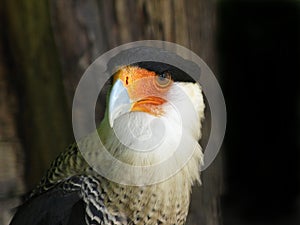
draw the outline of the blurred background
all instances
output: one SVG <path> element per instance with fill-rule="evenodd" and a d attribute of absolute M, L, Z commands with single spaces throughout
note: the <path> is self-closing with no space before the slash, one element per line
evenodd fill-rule
<path fill-rule="evenodd" d="M 161 1 L 131 0 L 67 0 L 29 1 L 3 0 L 0 3 L 0 225 L 7 225 L 13 213 L 12 209 L 21 203 L 21 197 L 35 186 L 52 161 L 66 146 L 74 141 L 71 122 L 71 112 L 72 100 L 77 83 L 85 70 L 94 59 L 112 48 L 131 41 L 150 39 L 164 40 L 178 43 L 194 51 L 208 64 L 218 79 L 223 90 L 227 107 L 228 119 L 226 135 L 222 150 L 214 162 L 202 175 L 202 186 L 194 187 L 188 225 L 293 225 L 300 224 L 300 204 L 299 195 L 300 173 L 300 92 L 300 2 L 294 1 L 166 0 Z"/>

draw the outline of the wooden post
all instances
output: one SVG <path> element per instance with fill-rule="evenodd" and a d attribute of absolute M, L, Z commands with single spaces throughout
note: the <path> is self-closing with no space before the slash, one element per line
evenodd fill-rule
<path fill-rule="evenodd" d="M 28 187 L 32 187 L 39 180 L 53 158 L 71 142 L 71 110 L 72 98 L 77 84 L 84 71 L 95 58 L 113 47 L 132 41 L 151 39 L 157 39 L 175 42 L 190 49 L 202 57 L 215 72 L 216 59 L 214 48 L 216 21 L 216 2 L 203 0 L 192 0 L 188 1 L 180 0 L 155 0 L 151 1 L 143 0 L 132 1 L 128 0 L 114 0 L 110 1 L 98 0 L 85 0 L 69 1 L 51 0 L 47 2 L 38 0 L 27 1 L 5 0 L 3 13 L 5 24 L 6 38 L 9 42 L 9 53 L 14 69 L 12 75 L 17 81 L 17 87 L 20 106 L 19 111 L 21 132 L 26 154 L 26 179 Z M 206 171 L 202 175 L 202 186 L 194 188 L 188 224 L 193 225 L 197 224 L 216 225 L 220 224 L 219 207 L 218 208 L 221 182 L 221 160 L 219 159 Z"/>

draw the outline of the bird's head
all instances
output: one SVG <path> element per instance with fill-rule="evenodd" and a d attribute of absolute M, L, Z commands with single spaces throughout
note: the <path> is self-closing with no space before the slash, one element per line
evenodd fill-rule
<path fill-rule="evenodd" d="M 155 117 L 159 117 L 164 116 L 165 112 L 164 105 L 168 101 L 167 99 L 168 93 L 173 83 L 172 77 L 169 71 L 164 71 L 163 73 L 159 74 L 137 66 L 125 66 L 118 71 L 114 76 L 113 81 L 113 88 L 110 96 L 109 107 L 109 121 L 111 126 L 113 126 L 114 120 L 123 114 L 133 112 L 141 112 L 146 113 Z"/>
<path fill-rule="evenodd" d="M 125 161 L 134 164 L 147 165 L 156 163 L 169 157 L 175 152 L 180 141 L 185 140 L 191 144 L 198 141 L 201 136 L 201 121 L 204 117 L 204 105 L 202 93 L 200 85 L 184 72 L 177 68 L 168 64 L 157 62 L 143 62 L 121 67 L 114 75 L 112 86 L 108 101 L 108 105 L 107 118 L 109 126 L 114 133 L 114 138 L 105 141 L 112 154 L 120 156 L 124 153 L 124 148 L 134 150 L 130 154 L 126 152 Z"/>

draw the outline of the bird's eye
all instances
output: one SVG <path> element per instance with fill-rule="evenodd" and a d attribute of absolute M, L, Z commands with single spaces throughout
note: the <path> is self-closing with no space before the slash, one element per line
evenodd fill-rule
<path fill-rule="evenodd" d="M 167 71 L 165 72 L 161 73 L 163 74 L 158 74 L 156 77 L 156 83 L 161 87 L 166 87 L 171 83 L 172 79 L 171 74 Z"/>

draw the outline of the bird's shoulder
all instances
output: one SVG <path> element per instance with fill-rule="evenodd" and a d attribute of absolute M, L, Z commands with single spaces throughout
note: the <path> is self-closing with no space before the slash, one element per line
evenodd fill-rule
<path fill-rule="evenodd" d="M 67 147 L 64 151 L 60 153 L 57 157 L 51 164 L 49 168 L 44 175 L 39 183 L 33 191 L 29 195 L 30 198 L 34 196 L 42 193 L 49 190 L 55 186 L 68 179 L 75 176 L 79 176 L 87 173 L 92 170 L 86 162 L 82 156 L 80 152 L 76 143 L 73 143 Z"/>

